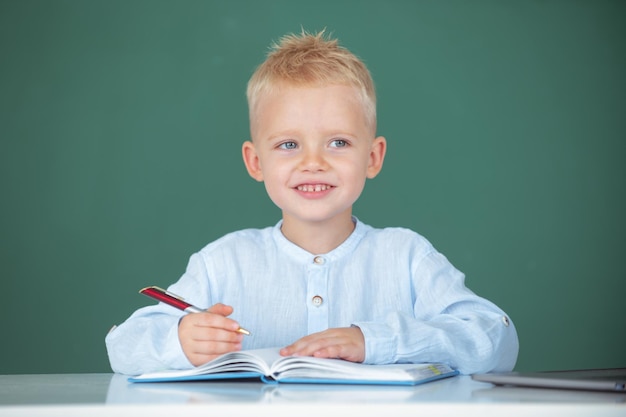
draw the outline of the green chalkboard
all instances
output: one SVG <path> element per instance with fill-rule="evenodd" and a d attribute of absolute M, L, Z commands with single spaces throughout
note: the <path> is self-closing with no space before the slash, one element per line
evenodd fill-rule
<path fill-rule="evenodd" d="M 376 81 L 379 98 L 379 133 L 388 139 L 389 150 L 381 176 L 369 182 L 354 214 L 373 226 L 405 226 L 422 233 L 467 276 L 467 286 L 506 309 L 516 324 L 522 342 L 517 370 L 625 366 L 626 226 L 626 24 L 626 3 L 619 1 L 494 1 L 322 0 L 314 1 L 0 0 L 0 272 L 2 279 L 0 373 L 110 372 L 104 341 L 108 329 L 151 301 L 136 292 L 145 285 L 166 286 L 179 278 L 191 253 L 225 233 L 242 228 L 272 226 L 280 216 L 260 185 L 246 175 L 240 154 L 241 143 L 249 137 L 244 85 L 272 41 L 289 32 L 328 30 L 367 63 Z"/>

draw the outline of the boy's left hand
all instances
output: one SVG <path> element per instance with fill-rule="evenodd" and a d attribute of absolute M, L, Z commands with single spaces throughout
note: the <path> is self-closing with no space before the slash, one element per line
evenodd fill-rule
<path fill-rule="evenodd" d="M 282 356 L 310 356 L 324 358 L 335 358 L 347 360 L 353 362 L 363 362 L 365 358 L 365 344 L 364 337 L 361 331 L 358 327 L 350 327 L 346 328 L 333 328 L 306 336 L 298 340 L 292 344 L 279 350 Z"/>

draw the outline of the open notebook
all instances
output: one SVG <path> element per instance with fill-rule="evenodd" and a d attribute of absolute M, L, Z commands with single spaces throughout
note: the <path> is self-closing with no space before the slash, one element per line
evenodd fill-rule
<path fill-rule="evenodd" d="M 309 357 L 281 357 L 278 348 L 271 348 L 227 353 L 201 366 L 186 370 L 169 370 L 141 375 L 129 378 L 130 382 L 160 382 L 206 380 L 245 379 L 259 379 L 267 383 L 310 383 L 343 384 L 405 385 L 416 385 L 456 375 L 459 372 L 442 363 L 414 364 L 368 365 L 340 360 Z"/>

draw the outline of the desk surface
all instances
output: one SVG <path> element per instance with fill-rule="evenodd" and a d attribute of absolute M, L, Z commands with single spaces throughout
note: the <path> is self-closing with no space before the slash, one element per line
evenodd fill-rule
<path fill-rule="evenodd" d="M 408 415 L 415 416 L 422 412 L 432 415 L 497 416 L 545 415 L 566 414 L 570 416 L 626 416 L 626 394 L 504 387 L 473 381 L 469 376 L 458 376 L 414 387 L 388 386 L 354 386 L 297 384 L 270 385 L 257 382 L 219 382 L 153 383 L 129 384 L 125 376 L 110 374 L 45 374 L 41 375 L 0 375 L 0 416 L 80 416 L 123 415 L 135 412 L 153 417 L 179 415 L 183 406 L 185 417 L 214 415 L 243 416 L 257 415 L 292 416 L 297 413 L 336 413 L 344 409 L 352 415 L 372 415 L 377 414 L 399 416 Z"/>

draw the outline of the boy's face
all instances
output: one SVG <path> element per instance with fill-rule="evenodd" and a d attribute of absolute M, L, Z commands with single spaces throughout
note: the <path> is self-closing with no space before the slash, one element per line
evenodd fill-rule
<path fill-rule="evenodd" d="M 312 223 L 333 220 L 340 217 L 350 218 L 353 204 L 362 192 L 366 179 L 375 177 L 382 167 L 386 146 L 384 137 L 375 138 L 374 133 L 366 121 L 364 109 L 355 88 L 341 85 L 331 85 L 322 87 L 282 87 L 278 93 L 262 96 L 258 103 L 256 116 L 251 127 L 253 141 L 244 143 L 242 151 L 246 167 L 253 178 L 264 182 L 270 198 L 283 212 L 283 217 L 287 220 Z"/>

